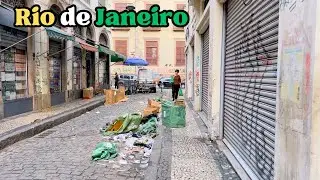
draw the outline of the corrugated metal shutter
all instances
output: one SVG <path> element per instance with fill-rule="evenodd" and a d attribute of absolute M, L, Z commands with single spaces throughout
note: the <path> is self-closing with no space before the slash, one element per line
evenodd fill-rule
<path fill-rule="evenodd" d="M 15 29 L 9 27 L 3 26 L 0 25 L 0 46 L 7 47 L 8 47 L 27 37 L 27 32 L 22 31 Z M 15 48 L 23 50 L 27 50 L 27 40 L 26 40 L 19 43 L 14 46 Z"/>
<path fill-rule="evenodd" d="M 209 36 L 209 27 L 204 33 L 202 36 L 203 43 L 202 44 L 202 85 L 201 104 L 201 108 L 204 113 L 208 116 L 210 111 L 210 104 L 211 104 L 209 96 L 209 82 L 208 84 L 209 78 Z"/>
<path fill-rule="evenodd" d="M 224 107 L 224 136 L 227 143 L 234 154 L 238 154 L 239 162 L 246 166 L 246 170 L 254 174 L 259 179 L 274 179 L 274 162 L 275 128 L 276 96 L 277 69 L 278 37 L 279 2 L 276 0 L 254 1 L 249 1 L 229 0 L 226 9 L 227 13 L 226 20 L 226 43 L 225 76 Z"/>

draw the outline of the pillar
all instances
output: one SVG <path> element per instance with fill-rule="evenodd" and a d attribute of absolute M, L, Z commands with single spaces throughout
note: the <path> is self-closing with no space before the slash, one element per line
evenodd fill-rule
<path fill-rule="evenodd" d="M 295 0 L 288 3 L 280 1 L 280 10 L 278 68 L 278 89 L 277 98 L 275 158 L 275 180 L 290 179 L 307 179 L 314 180 L 319 179 L 320 175 L 320 114 L 319 116 L 320 88 L 319 72 L 320 66 L 320 31 L 319 24 L 320 8 L 318 0 L 301 1 Z"/>
<path fill-rule="evenodd" d="M 38 28 L 34 28 L 34 33 L 41 32 L 34 36 L 34 55 L 35 53 L 34 62 L 35 75 L 34 77 L 35 85 L 34 83 L 35 88 L 34 95 L 34 110 L 37 110 L 47 108 L 51 106 L 50 88 L 48 87 L 50 86 L 49 79 L 49 62 L 47 58 L 47 56 L 49 53 L 49 48 L 48 37 L 46 31 L 44 27 L 40 27 Z"/>
<path fill-rule="evenodd" d="M 66 102 L 68 102 L 74 99 L 75 99 L 73 89 L 73 60 L 74 62 L 73 55 L 73 49 L 74 51 L 73 41 L 68 40 L 67 42 L 66 40 L 65 60 L 64 58 L 65 64 L 65 71 L 62 73 L 65 73 L 65 77 L 62 78 L 65 78 L 65 90 L 66 96 L 65 94 L 66 99 Z M 72 34 L 72 28 L 67 28 L 65 29 L 67 33 Z"/>

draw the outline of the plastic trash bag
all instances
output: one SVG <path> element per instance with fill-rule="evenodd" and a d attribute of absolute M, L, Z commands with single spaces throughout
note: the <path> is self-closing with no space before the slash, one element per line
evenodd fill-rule
<path fill-rule="evenodd" d="M 183 96 L 183 92 L 181 88 L 180 87 L 178 94 L 179 96 Z"/>
<path fill-rule="evenodd" d="M 137 132 L 141 134 L 141 135 L 145 135 L 153 133 L 156 133 L 157 119 L 156 117 L 151 117 L 146 123 L 140 126 Z"/>
<path fill-rule="evenodd" d="M 174 128 L 178 128 L 185 127 L 186 123 L 185 119 L 186 115 L 186 113 L 185 106 L 182 106 L 174 105 L 174 103 L 169 101 L 166 101 L 162 102 L 162 124 L 167 127 Z"/>
<path fill-rule="evenodd" d="M 98 143 L 95 149 L 92 153 L 92 159 L 95 161 L 103 159 L 105 159 L 107 160 L 115 158 L 118 154 L 118 152 L 116 144 L 108 142 L 102 142 Z"/>
<path fill-rule="evenodd" d="M 106 130 L 106 132 L 104 132 L 104 135 L 111 135 L 124 133 L 136 130 L 137 129 L 138 129 L 142 119 L 142 114 L 140 113 L 134 113 L 132 114 L 126 114 L 118 117 Z"/>

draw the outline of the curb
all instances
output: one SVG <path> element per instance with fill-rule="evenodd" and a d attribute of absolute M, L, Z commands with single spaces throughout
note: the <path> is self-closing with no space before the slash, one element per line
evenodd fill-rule
<path fill-rule="evenodd" d="M 4 148 L 13 144 L 19 141 L 29 138 L 46 130 L 52 128 L 65 122 L 69 120 L 79 116 L 104 104 L 104 100 L 103 98 L 89 103 L 80 107 L 75 108 L 69 111 L 63 112 L 59 114 L 46 118 L 41 121 L 37 123 L 34 123 L 22 126 L 12 130 L 1 134 L 0 141 L 0 150 L 4 149 Z"/>
<path fill-rule="evenodd" d="M 162 148 L 162 144 L 163 138 L 162 139 L 164 128 L 161 123 L 158 127 L 159 127 L 159 134 L 155 139 L 154 144 L 152 148 L 152 152 L 150 158 L 149 164 L 147 170 L 146 168 L 145 173 L 146 173 L 143 179 L 146 180 L 155 180 L 157 179 L 158 171 L 158 167 L 160 163 L 161 152 Z M 161 119 L 160 120 L 161 122 Z"/>

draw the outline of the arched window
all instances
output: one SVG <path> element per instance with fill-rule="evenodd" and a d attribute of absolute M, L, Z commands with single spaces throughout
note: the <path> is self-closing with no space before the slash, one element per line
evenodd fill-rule
<path fill-rule="evenodd" d="M 57 18 L 58 16 L 59 18 L 61 11 L 60 7 L 54 4 L 53 4 L 50 9 L 54 14 Z M 58 20 L 55 24 L 56 27 L 61 28 L 62 27 L 59 21 Z"/>
<path fill-rule="evenodd" d="M 78 26 L 77 26 L 75 27 L 74 28 L 74 35 L 78 37 L 82 38 L 82 28 Z"/>
<path fill-rule="evenodd" d="M 99 42 L 101 46 L 102 45 L 106 47 L 108 47 L 108 40 L 105 34 L 101 34 L 99 38 Z"/>

